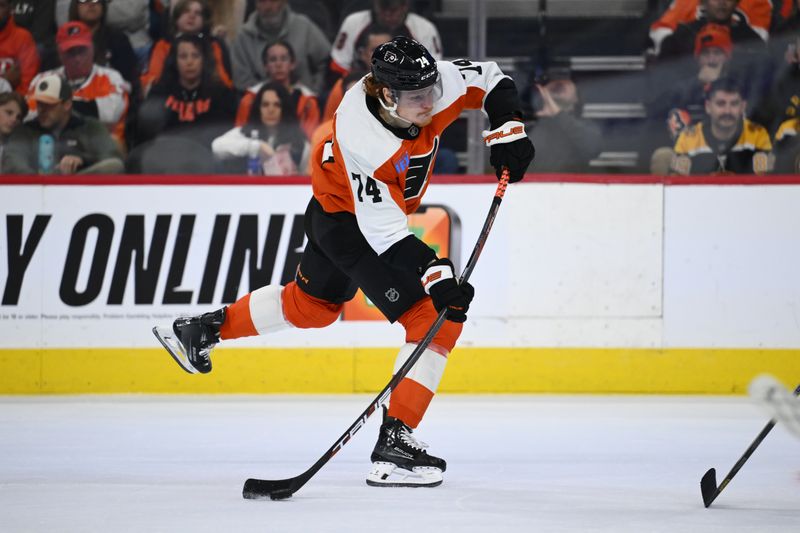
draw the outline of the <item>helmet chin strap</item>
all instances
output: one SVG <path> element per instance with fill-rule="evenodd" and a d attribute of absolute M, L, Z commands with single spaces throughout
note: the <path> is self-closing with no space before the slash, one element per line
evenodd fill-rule
<path fill-rule="evenodd" d="M 396 100 L 397 100 L 393 92 L 393 99 L 396 101 L 391 106 L 384 102 L 383 98 L 377 98 L 381 106 L 391 118 L 395 125 L 399 127 L 406 128 L 410 127 L 413 123 L 402 117 L 397 114 L 397 105 Z"/>

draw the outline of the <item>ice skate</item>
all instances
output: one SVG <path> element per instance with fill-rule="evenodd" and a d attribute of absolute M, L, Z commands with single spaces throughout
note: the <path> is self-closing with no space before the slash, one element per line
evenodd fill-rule
<path fill-rule="evenodd" d="M 378 440 L 371 455 L 372 467 L 366 479 L 367 484 L 371 486 L 406 487 L 435 487 L 442 483 L 442 473 L 447 469 L 445 460 L 428 454 L 425 449 L 428 445 L 415 439 L 410 428 L 400 420 L 386 416 L 384 410 L 384 421 L 380 429 Z"/>
<path fill-rule="evenodd" d="M 160 342 L 180 366 L 189 373 L 207 373 L 211 371 L 210 351 L 220 340 L 220 328 L 225 319 L 225 307 L 216 311 L 193 317 L 180 317 L 175 320 L 171 331 L 167 328 L 155 326 L 153 332 Z"/>

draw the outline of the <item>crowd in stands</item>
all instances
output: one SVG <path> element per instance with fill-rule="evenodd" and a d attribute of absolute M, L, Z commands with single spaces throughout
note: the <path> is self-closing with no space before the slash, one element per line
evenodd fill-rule
<path fill-rule="evenodd" d="M 435 24 L 415 11 L 413 0 L 0 0 L 0 173 L 162 173 L 212 172 L 272 175 L 306 174 L 312 146 L 331 133 L 333 115 L 343 95 L 368 71 L 372 50 L 395 35 L 405 34 L 423 43 L 438 60 L 448 51 Z M 647 115 L 642 135 L 630 140 L 656 174 L 797 173 L 800 166 L 800 0 L 674 0 L 666 3 L 642 41 L 650 87 L 642 98 Z M 590 162 L 602 153 L 604 137 L 599 124 L 583 117 L 580 90 L 568 69 L 550 69 L 521 90 L 532 97 L 525 121 L 538 153 L 531 172 L 590 172 Z M 437 159 L 436 172 L 458 172 L 454 152 L 442 149 Z"/>
<path fill-rule="evenodd" d="M 772 171 L 797 173 L 800 169 L 797 137 L 800 102 L 800 0 L 675 0 L 650 27 L 650 52 L 652 60 L 649 67 L 652 83 L 647 105 L 650 131 L 660 131 L 660 142 L 652 154 L 651 171 L 657 174 L 764 174 Z"/>

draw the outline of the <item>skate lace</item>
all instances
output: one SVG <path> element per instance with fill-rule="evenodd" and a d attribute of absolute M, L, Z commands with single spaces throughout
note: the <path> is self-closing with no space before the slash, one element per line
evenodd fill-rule
<path fill-rule="evenodd" d="M 401 427 L 398 435 L 401 441 L 408 446 L 421 451 L 430 446 L 427 443 L 417 440 L 412 434 L 410 430 L 405 427 Z"/>

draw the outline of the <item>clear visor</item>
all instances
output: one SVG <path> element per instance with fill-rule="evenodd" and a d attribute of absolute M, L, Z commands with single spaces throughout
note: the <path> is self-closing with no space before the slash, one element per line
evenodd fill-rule
<path fill-rule="evenodd" d="M 411 90 L 395 90 L 394 93 L 398 107 L 411 108 L 426 108 L 433 107 L 434 103 L 442 96 L 442 86 L 441 77 L 437 76 L 437 80 L 433 85 L 421 89 Z"/>

